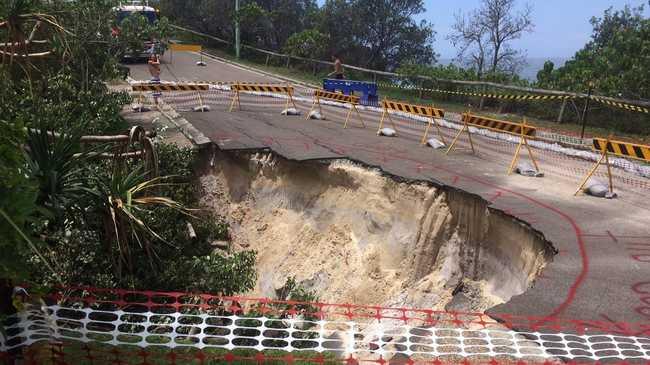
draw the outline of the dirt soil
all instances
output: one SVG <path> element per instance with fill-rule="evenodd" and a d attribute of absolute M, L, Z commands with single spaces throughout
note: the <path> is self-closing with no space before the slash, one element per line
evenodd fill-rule
<path fill-rule="evenodd" d="M 203 205 L 230 220 L 233 250 L 253 249 L 258 252 L 258 281 L 255 292 L 246 294 L 273 297 L 289 277 L 316 291 L 321 301 L 389 306 L 404 306 L 463 311 L 482 312 L 528 290 L 555 252 L 541 234 L 512 218 L 491 210 L 481 198 L 459 191 L 440 189 L 425 183 L 403 181 L 348 161 L 320 162 L 292 162 L 271 154 L 225 153 L 217 151 L 214 156 L 207 156 L 200 181 L 204 190 Z"/>

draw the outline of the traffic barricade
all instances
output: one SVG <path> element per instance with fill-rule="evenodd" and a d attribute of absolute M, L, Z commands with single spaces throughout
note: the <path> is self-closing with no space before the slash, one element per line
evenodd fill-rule
<path fill-rule="evenodd" d="M 269 84 L 247 83 L 235 82 L 230 87 L 234 93 L 229 110 L 232 112 L 236 103 L 240 111 L 241 108 L 240 96 L 241 92 L 263 93 L 280 94 L 286 94 L 287 98 L 285 105 L 285 110 L 288 108 L 290 103 L 297 109 L 293 99 L 294 90 L 293 86 L 286 84 Z"/>
<path fill-rule="evenodd" d="M 612 171 L 609 159 L 610 154 L 614 156 L 642 161 L 650 164 L 650 146 L 620 141 L 612 140 L 612 135 L 607 138 L 593 138 L 592 150 L 600 152 L 600 158 L 584 178 L 574 195 L 578 195 L 582 190 L 604 160 L 607 170 L 609 184 L 609 193 L 614 194 Z"/>
<path fill-rule="evenodd" d="M 210 109 L 203 103 L 203 99 L 201 93 L 203 91 L 209 91 L 211 85 L 204 83 L 187 83 L 183 84 L 169 83 L 170 84 L 162 83 L 137 83 L 131 85 L 133 92 L 138 92 L 138 99 L 141 105 L 144 98 L 143 92 L 152 92 L 158 94 L 168 92 L 177 92 L 181 91 L 192 92 L 196 92 L 200 103 L 200 107 L 194 109 L 197 111 L 206 111 Z"/>
<path fill-rule="evenodd" d="M 535 136 L 537 129 L 533 126 L 528 125 L 525 118 L 522 123 L 511 122 L 475 115 L 468 112 L 462 115 L 462 119 L 463 125 L 454 138 L 446 153 L 447 155 L 453 149 L 462 133 L 466 131 L 473 154 L 475 150 L 469 127 L 473 127 L 490 130 L 496 132 L 519 136 L 519 143 L 516 148 L 513 158 L 508 170 L 508 176 L 512 173 L 520 156 L 521 148 L 525 146 L 529 154 L 531 160 L 537 172 L 541 172 L 528 142 L 528 139 Z"/>
<path fill-rule="evenodd" d="M 358 96 L 351 95 L 347 95 L 340 93 L 330 92 L 323 90 L 318 89 L 314 91 L 313 102 L 310 110 L 307 114 L 306 119 L 309 119 L 310 115 L 314 110 L 317 106 L 320 114 L 323 115 L 322 110 L 321 103 L 321 99 L 329 101 L 344 103 L 350 105 L 350 109 L 347 115 L 345 120 L 344 129 L 346 128 L 353 109 L 356 113 L 362 126 L 365 128 L 365 124 L 357 108 L 360 100 Z"/>
<path fill-rule="evenodd" d="M 378 99 L 377 84 L 373 82 L 351 80 L 331 79 L 323 79 L 323 90 L 331 92 L 340 92 L 347 95 L 354 95 L 355 91 L 361 93 L 360 104 L 368 106 L 378 106 Z"/>
<path fill-rule="evenodd" d="M 132 84 L 132 90 L 136 92 L 143 92 L 147 91 L 156 92 L 187 91 L 209 91 L 209 84 L 163 84 L 143 83 L 141 84 Z"/>
<path fill-rule="evenodd" d="M 384 99 L 381 104 L 383 111 L 379 125 L 378 131 L 381 131 L 385 119 L 387 116 L 396 132 L 397 129 L 390 114 L 391 111 L 396 112 L 400 112 L 423 117 L 428 119 L 427 125 L 423 134 L 421 141 L 422 145 L 426 144 L 426 140 L 432 123 L 436 128 L 442 143 L 446 144 L 444 137 L 438 124 L 435 118 L 444 118 L 444 111 L 430 106 L 410 104 Z"/>
<path fill-rule="evenodd" d="M 207 66 L 203 60 L 202 45 L 185 44 L 175 43 L 170 43 L 170 63 L 173 63 L 173 55 L 174 51 L 179 52 L 194 52 L 200 54 L 200 60 L 196 62 L 197 66 Z"/>

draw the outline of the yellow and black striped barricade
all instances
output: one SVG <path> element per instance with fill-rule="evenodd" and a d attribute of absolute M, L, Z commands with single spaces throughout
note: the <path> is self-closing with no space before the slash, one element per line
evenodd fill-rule
<path fill-rule="evenodd" d="M 601 153 L 600 158 L 589 172 L 580 185 L 574 195 L 578 195 L 582 190 L 588 181 L 593 175 L 604 160 L 607 168 L 609 184 L 609 192 L 613 194 L 613 181 L 611 167 L 609 160 L 609 155 L 611 154 L 618 157 L 628 158 L 642 161 L 650 163 L 650 146 L 619 141 L 611 140 L 611 135 L 607 139 L 599 138 L 594 138 L 592 149 Z"/>
<path fill-rule="evenodd" d="M 378 131 L 382 130 L 385 117 L 387 116 L 393 127 L 397 131 L 395 124 L 392 119 L 390 112 L 391 111 L 401 112 L 428 118 L 428 122 L 421 140 L 422 145 L 426 144 L 426 140 L 432 123 L 437 128 L 438 134 L 442 142 L 446 144 L 444 137 L 438 124 L 435 118 L 444 118 L 444 111 L 440 109 L 437 109 L 431 106 L 425 106 L 405 103 L 384 99 L 382 102 L 383 113 L 379 125 Z"/>
<path fill-rule="evenodd" d="M 139 92 L 139 102 L 142 103 L 144 92 L 154 92 L 158 93 L 186 91 L 189 92 L 193 91 L 197 92 L 200 104 L 200 110 L 207 110 L 203 102 L 201 94 L 202 91 L 209 91 L 210 85 L 206 83 L 197 83 L 175 84 L 167 84 L 145 83 L 131 84 L 133 92 Z"/>
<path fill-rule="evenodd" d="M 529 154 L 531 160 L 537 172 L 541 172 L 530 147 L 528 143 L 528 139 L 535 136 L 537 129 L 533 126 L 528 125 L 525 118 L 522 123 L 517 123 L 473 115 L 468 112 L 462 115 L 463 126 L 457 134 L 446 152 L 447 155 L 454 147 L 462 133 L 466 131 L 472 151 L 475 154 L 475 150 L 469 129 L 470 126 L 478 128 L 486 129 L 497 132 L 519 136 L 520 140 L 508 170 L 508 176 L 512 173 L 519 158 L 522 146 L 525 146 Z"/>
<path fill-rule="evenodd" d="M 290 103 L 297 109 L 293 99 L 294 90 L 293 86 L 286 84 L 268 84 L 246 83 L 237 82 L 230 85 L 231 89 L 234 93 L 230 108 L 230 112 L 232 112 L 236 103 L 237 103 L 238 109 L 241 110 L 240 95 L 241 92 L 258 92 L 280 94 L 287 94 L 287 100 L 285 104 L 285 109 L 288 108 Z"/>
<path fill-rule="evenodd" d="M 320 101 L 321 99 L 325 100 L 350 104 L 350 109 L 347 115 L 345 120 L 344 129 L 346 128 L 350 117 L 353 110 L 355 111 L 358 117 L 361 124 L 365 129 L 365 124 L 356 106 L 359 104 L 360 99 L 358 96 L 350 95 L 346 95 L 341 93 L 333 92 L 318 89 L 314 91 L 313 102 L 310 110 L 307 114 L 306 119 L 309 119 L 310 115 L 314 110 L 317 106 L 320 114 L 323 115 Z"/>
<path fill-rule="evenodd" d="M 140 84 L 132 84 L 132 90 L 136 92 L 144 92 L 146 91 L 157 92 L 188 91 L 209 91 L 209 84 L 163 84 L 143 83 Z"/>
<path fill-rule="evenodd" d="M 199 66 L 206 66 L 205 62 L 203 62 L 202 46 L 200 45 L 189 44 L 171 43 L 169 47 L 170 51 L 170 63 L 173 63 L 173 57 L 174 51 L 179 52 L 192 52 L 199 53 L 200 59 L 196 64 Z"/>

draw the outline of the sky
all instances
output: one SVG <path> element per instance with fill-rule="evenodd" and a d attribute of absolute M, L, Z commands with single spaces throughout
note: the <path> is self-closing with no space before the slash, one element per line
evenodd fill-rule
<path fill-rule="evenodd" d="M 592 28 L 589 22 L 592 16 L 601 16 L 606 9 L 612 6 L 619 9 L 626 5 L 637 6 L 645 4 L 645 14 L 650 15 L 648 0 L 527 0 L 533 8 L 533 19 L 535 28 L 533 32 L 512 43 L 516 48 L 525 50 L 529 58 L 570 58 L 589 41 L 592 32 Z M 456 51 L 447 39 L 454 21 L 454 15 L 460 10 L 466 12 L 479 7 L 480 0 L 425 0 L 426 13 L 419 15 L 417 19 L 424 19 L 433 23 L 436 33 L 435 49 L 442 59 L 447 59 L 456 57 Z M 526 0 L 519 0 L 518 5 L 523 6 Z M 317 0 L 322 5 L 325 0 Z"/>
<path fill-rule="evenodd" d="M 588 42 L 592 33 L 592 27 L 589 21 L 592 16 L 602 16 L 605 10 L 611 6 L 621 9 L 627 4 L 634 6 L 645 4 L 645 15 L 650 14 L 647 0 L 528 0 L 533 8 L 533 20 L 535 27 L 533 32 L 512 43 L 517 48 L 525 50 L 529 58 L 568 58 L 572 56 Z M 480 0 L 425 0 L 426 13 L 420 15 L 419 18 L 432 22 L 437 33 L 436 37 L 435 48 L 442 59 L 455 57 L 456 51 L 446 38 L 449 34 L 454 20 L 454 16 L 460 9 L 464 12 L 479 7 Z M 524 0 L 519 0 L 517 5 L 524 6 Z"/>

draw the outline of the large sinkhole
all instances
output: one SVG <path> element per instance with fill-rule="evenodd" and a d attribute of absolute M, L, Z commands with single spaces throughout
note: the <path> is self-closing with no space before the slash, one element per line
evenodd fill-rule
<path fill-rule="evenodd" d="M 447 310 L 481 312 L 527 291 L 553 255 L 554 249 L 541 234 L 522 222 L 493 209 L 480 197 L 461 191 L 424 182 L 406 181 L 348 161 L 290 161 L 270 153 L 218 152 L 206 157 L 200 180 L 204 191 L 203 204 L 231 221 L 233 249 L 255 249 L 258 253 L 258 283 L 254 295 L 273 297 L 289 277 L 316 291 L 322 301 L 389 306 L 408 306 Z"/>

